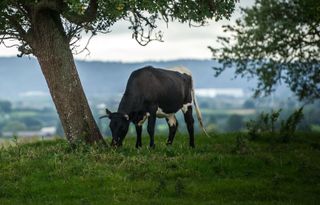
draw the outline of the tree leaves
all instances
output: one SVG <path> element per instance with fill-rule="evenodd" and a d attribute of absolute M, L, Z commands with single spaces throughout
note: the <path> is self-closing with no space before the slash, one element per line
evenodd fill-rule
<path fill-rule="evenodd" d="M 220 49 L 211 48 L 213 54 L 213 58 L 219 60 L 221 66 L 215 68 L 217 76 L 226 69 L 236 66 L 236 74 L 244 76 L 257 77 L 259 81 L 256 90 L 256 95 L 264 94 L 269 95 L 279 83 L 283 82 L 288 85 L 293 92 L 298 96 L 300 100 L 312 100 L 320 98 L 320 11 L 320 2 L 316 0 L 256 0 L 255 5 L 251 8 L 243 9 L 244 15 L 241 19 L 238 19 L 235 26 L 226 26 L 225 32 L 232 34 L 230 38 L 219 38 L 219 42 L 224 46 Z"/>
<path fill-rule="evenodd" d="M 30 42 L 21 35 L 23 30 L 26 33 L 31 33 L 33 22 L 37 16 L 37 12 L 43 11 L 47 12 L 51 11 L 59 13 L 60 17 L 65 24 L 64 28 L 67 38 L 73 46 L 75 42 L 74 39 L 79 40 L 81 31 L 91 32 L 95 34 L 98 32 L 110 32 L 110 28 L 113 24 L 121 19 L 129 21 L 131 25 L 128 29 L 133 30 L 133 38 L 137 40 L 140 44 L 144 45 L 153 40 L 162 40 L 162 33 L 157 29 L 157 24 L 161 21 L 169 22 L 175 20 L 182 22 L 187 22 L 191 25 L 204 25 L 207 20 L 214 18 L 217 20 L 224 18 L 229 18 L 234 9 L 235 4 L 235 0 L 214 0 L 210 1 L 200 0 L 155 0 L 151 1 L 147 0 L 23 0 L 19 1 L 13 0 L 4 0 L 0 2 L 0 14 L 3 18 L 0 23 L 0 40 L 5 38 L 18 39 L 24 44 L 30 44 Z"/>

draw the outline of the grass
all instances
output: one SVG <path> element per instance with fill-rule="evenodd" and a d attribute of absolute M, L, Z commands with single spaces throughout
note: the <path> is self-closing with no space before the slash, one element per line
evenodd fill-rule
<path fill-rule="evenodd" d="M 250 141 L 241 133 L 219 135 L 213 139 L 202 136 L 196 136 L 196 149 L 189 148 L 187 144 L 188 138 L 183 135 L 177 136 L 174 145 L 169 147 L 164 145 L 165 137 L 156 137 L 156 148 L 152 151 L 145 146 L 138 150 L 134 148 L 135 138 L 126 138 L 124 147 L 117 149 L 110 149 L 81 145 L 76 149 L 70 149 L 65 140 L 40 141 L 33 143 L 19 144 L 0 149 L 0 205 L 15 204 L 70 204 L 75 205 L 98 204 L 209 204 L 318 204 L 320 200 L 320 135 L 303 133 L 296 136 L 288 143 L 278 143 L 276 139 L 264 138 L 254 141 Z M 143 138 L 145 145 L 150 140 Z"/>

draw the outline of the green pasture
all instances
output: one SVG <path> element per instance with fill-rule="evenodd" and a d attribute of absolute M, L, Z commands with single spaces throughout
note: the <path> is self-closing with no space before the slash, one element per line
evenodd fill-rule
<path fill-rule="evenodd" d="M 123 147 L 117 149 L 79 144 L 76 148 L 71 148 L 65 140 L 40 140 L 30 143 L 22 143 L 13 141 L 13 145 L 0 148 L 0 205 L 19 204 L 41 205 L 46 204 L 68 204 L 72 205 L 95 204 L 185 204 L 209 205 L 214 204 L 318 204 L 320 200 L 320 135 L 315 133 L 301 133 L 293 137 L 289 143 L 280 143 L 276 136 L 259 138 L 254 141 L 249 141 L 244 133 L 222 134 L 212 138 L 200 135 L 196 136 L 196 149 L 188 148 L 188 138 L 184 135 L 178 135 L 173 146 L 165 146 L 165 137 L 156 136 L 156 149 L 149 149 L 147 145 L 149 140 L 145 136 L 143 140 L 144 146 L 140 149 L 134 149 L 135 138 L 131 137 L 127 138 Z"/>

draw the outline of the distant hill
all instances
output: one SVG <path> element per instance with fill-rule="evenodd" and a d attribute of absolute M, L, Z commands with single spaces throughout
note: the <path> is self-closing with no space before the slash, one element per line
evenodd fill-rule
<path fill-rule="evenodd" d="M 107 97 L 124 91 L 127 80 L 132 71 L 147 65 L 164 68 L 178 66 L 184 66 L 190 69 L 194 75 L 195 85 L 196 88 L 242 88 L 248 91 L 250 87 L 254 87 L 255 83 L 254 81 L 247 82 L 245 79 L 238 78 L 232 81 L 233 73 L 231 70 L 226 72 L 218 78 L 215 78 L 212 68 L 215 62 L 211 60 L 175 60 L 173 61 L 152 61 L 136 63 L 106 62 L 94 62 L 76 61 L 80 77 L 86 93 L 89 99 L 96 96 L 103 97 Z M 33 58 L 0 58 L 0 99 L 17 100 L 29 95 L 49 96 L 47 86 L 37 61 Z"/>

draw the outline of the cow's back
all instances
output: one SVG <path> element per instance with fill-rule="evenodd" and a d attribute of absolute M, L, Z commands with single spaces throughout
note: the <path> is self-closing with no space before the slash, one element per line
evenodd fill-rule
<path fill-rule="evenodd" d="M 129 78 L 126 89 L 125 95 L 130 96 L 134 98 L 144 98 L 140 99 L 145 103 L 155 103 L 164 110 L 168 112 L 176 112 L 181 106 L 181 105 L 191 101 L 191 97 L 190 92 L 192 88 L 192 79 L 188 74 L 184 74 L 180 72 L 162 69 L 154 68 L 150 66 L 136 70 L 132 73 Z"/>

